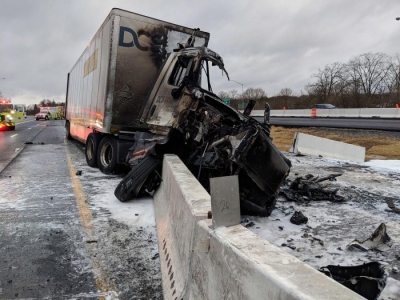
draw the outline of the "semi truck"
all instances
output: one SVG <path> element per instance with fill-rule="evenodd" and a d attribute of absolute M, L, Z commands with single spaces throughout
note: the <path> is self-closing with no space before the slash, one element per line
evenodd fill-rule
<path fill-rule="evenodd" d="M 211 68 L 217 68 L 229 78 L 221 56 L 207 47 L 210 37 L 209 33 L 115 8 L 107 17 L 67 76 L 66 109 L 65 117 L 66 137 L 76 139 L 85 144 L 85 156 L 89 166 L 99 168 L 104 174 L 115 173 L 127 166 L 129 171 L 116 188 L 115 195 L 121 201 L 127 201 L 155 191 L 161 182 L 160 173 L 164 154 L 177 154 L 186 165 L 204 186 L 209 190 L 209 177 L 238 175 L 242 213 L 265 216 L 269 215 L 274 207 L 279 186 L 290 170 L 290 162 L 271 142 L 269 122 L 260 123 L 249 116 L 255 101 L 250 101 L 243 114 L 223 102 L 212 90 Z"/>

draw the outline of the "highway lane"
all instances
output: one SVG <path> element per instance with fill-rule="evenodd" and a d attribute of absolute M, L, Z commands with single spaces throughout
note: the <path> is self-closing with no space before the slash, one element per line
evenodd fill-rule
<path fill-rule="evenodd" d="M 26 122 L 18 125 L 17 130 L 2 135 L 4 140 L 9 142 L 8 147 L 22 147 L 14 156 L 0 172 L 0 299 L 162 299 L 161 280 L 152 198 L 124 203 L 119 202 L 112 193 L 122 178 L 117 175 L 104 175 L 98 169 L 87 166 L 82 144 L 66 140 L 63 120 Z"/>
<path fill-rule="evenodd" d="M 0 299 L 12 299 L 16 298 L 29 299 L 77 299 L 79 294 L 88 299 L 98 299 L 97 295 L 88 296 L 89 292 L 95 293 L 97 289 L 89 260 L 81 226 L 79 222 L 79 211 L 75 203 L 75 199 L 71 183 L 69 167 L 66 163 L 66 151 L 64 141 L 64 122 L 59 120 L 45 122 L 27 121 L 18 125 L 15 131 L 3 133 L 3 141 L 13 144 L 12 149 L 16 147 L 20 149 L 15 156 L 0 173 L 0 241 Z M 8 151 L 7 156 L 9 160 L 12 156 Z"/>
<path fill-rule="evenodd" d="M 285 117 L 287 118 L 279 117 L 271 117 L 270 123 L 275 126 L 305 127 L 322 127 L 343 128 L 373 130 L 400 131 L 400 120 L 391 119 L 373 118 L 363 119 L 365 118 L 305 118 Z M 259 122 L 263 122 L 263 117 L 255 117 Z"/>
<path fill-rule="evenodd" d="M 47 121 L 36 121 L 33 116 L 29 116 L 26 120 L 16 124 L 16 129 L 13 131 L 0 131 L 0 172 L 13 160 L 18 153 L 22 151 L 26 144 L 32 142 L 35 137 L 47 126 L 50 126 L 56 124 L 53 122 L 61 122 L 53 120 Z"/>

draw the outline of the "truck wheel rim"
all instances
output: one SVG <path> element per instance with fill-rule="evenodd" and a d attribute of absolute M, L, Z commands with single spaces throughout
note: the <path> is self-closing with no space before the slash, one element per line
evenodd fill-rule
<path fill-rule="evenodd" d="M 100 155 L 101 164 L 106 167 L 109 166 L 110 162 L 111 162 L 113 153 L 112 152 L 112 148 L 110 144 L 109 143 L 105 143 L 107 144 L 104 144 L 101 150 Z"/>

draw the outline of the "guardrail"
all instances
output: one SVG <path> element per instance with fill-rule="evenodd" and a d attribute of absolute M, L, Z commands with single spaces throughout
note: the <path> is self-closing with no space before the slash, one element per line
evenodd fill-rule
<path fill-rule="evenodd" d="M 321 299 L 354 300 L 363 298 L 332 279 L 260 237 L 241 225 L 214 228 L 210 213 L 211 207 L 211 197 L 176 155 L 164 155 L 162 182 L 154 197 L 154 204 L 162 275 L 164 299 L 194 299 L 198 300 L 215 299 L 249 300 L 268 299 L 317 300 Z"/>
<path fill-rule="evenodd" d="M 347 109 L 316 109 L 316 118 L 326 118 L 330 117 L 335 118 L 380 118 L 395 119 L 400 118 L 400 108 L 351 108 Z M 270 115 L 272 117 L 306 117 L 310 118 L 312 110 L 310 109 L 290 109 L 286 110 L 271 110 Z M 264 115 L 264 110 L 253 110 L 250 116 L 260 116 L 260 117 Z"/>

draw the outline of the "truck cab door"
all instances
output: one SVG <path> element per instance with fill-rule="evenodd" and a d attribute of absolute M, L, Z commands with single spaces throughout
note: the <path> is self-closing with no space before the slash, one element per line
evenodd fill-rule
<path fill-rule="evenodd" d="M 181 84 L 183 79 L 194 69 L 194 58 L 183 57 L 176 53 L 171 53 L 157 80 L 144 111 L 142 121 L 149 125 L 150 128 L 159 133 L 168 132 L 169 128 L 174 126 L 178 118 L 181 111 L 189 107 L 193 103 L 190 94 L 184 92 L 185 88 L 178 97 L 174 98 L 171 94 L 173 89 L 178 89 Z"/>

